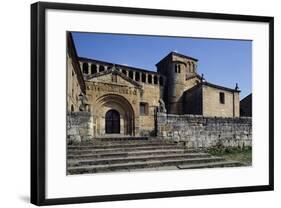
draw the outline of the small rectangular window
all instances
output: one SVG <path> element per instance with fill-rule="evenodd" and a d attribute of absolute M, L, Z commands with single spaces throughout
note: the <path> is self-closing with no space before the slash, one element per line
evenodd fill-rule
<path fill-rule="evenodd" d="M 145 103 L 141 102 L 140 105 L 140 115 L 147 115 L 148 113 L 148 103 Z"/>
<path fill-rule="evenodd" d="M 220 103 L 223 104 L 225 103 L 225 93 L 221 92 L 220 92 L 219 96 L 220 94 Z"/>

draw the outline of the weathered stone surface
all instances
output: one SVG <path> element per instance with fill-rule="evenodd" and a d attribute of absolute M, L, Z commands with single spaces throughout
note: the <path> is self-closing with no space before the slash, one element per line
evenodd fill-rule
<path fill-rule="evenodd" d="M 67 114 L 67 143 L 78 143 L 82 141 L 87 141 L 92 139 L 93 135 L 93 129 L 91 126 L 91 114 L 88 112 L 74 112 Z"/>
<path fill-rule="evenodd" d="M 197 115 L 175 115 L 159 113 L 157 115 L 157 136 L 164 139 L 179 142 L 185 142 L 185 145 L 191 148 L 200 148 L 209 147 L 213 146 L 220 145 L 228 147 L 239 147 L 252 146 L 252 119 L 244 117 L 242 118 L 205 117 Z"/>
<path fill-rule="evenodd" d="M 129 140 L 125 142 L 123 141 L 111 141 L 107 142 L 103 141 L 98 141 L 91 143 L 82 142 L 81 144 L 67 145 L 67 174 L 97 173 L 101 172 L 124 171 L 151 170 L 171 170 L 199 168 L 231 167 L 236 166 L 243 166 L 244 164 L 234 161 L 228 161 L 221 157 L 216 157 L 204 152 L 188 148 L 184 146 L 158 139 L 154 138 L 154 139 L 151 138 L 147 140 L 141 140 L 135 141 Z"/>

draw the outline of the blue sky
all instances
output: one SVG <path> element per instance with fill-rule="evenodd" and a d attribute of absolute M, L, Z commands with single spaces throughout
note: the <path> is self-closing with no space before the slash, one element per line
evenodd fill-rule
<path fill-rule="evenodd" d="M 169 52 L 174 51 L 198 59 L 198 74 L 204 74 L 205 79 L 209 82 L 231 88 L 235 88 L 235 83 L 237 82 L 241 91 L 240 96 L 240 100 L 252 92 L 252 41 L 246 40 L 207 39 L 203 38 L 171 37 L 163 36 L 151 36 L 133 35 L 113 34 L 91 33 L 83 33 L 73 32 L 73 37 L 78 55 L 81 57 L 91 58 L 114 63 L 127 65 L 141 68 L 153 71 L 157 71 L 155 64 L 168 54 Z"/>

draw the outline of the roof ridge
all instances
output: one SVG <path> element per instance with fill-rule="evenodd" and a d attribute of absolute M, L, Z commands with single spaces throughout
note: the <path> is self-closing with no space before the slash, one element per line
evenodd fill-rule
<path fill-rule="evenodd" d="M 213 87 L 224 90 L 235 92 L 241 92 L 241 90 L 234 89 L 227 87 L 226 87 L 219 85 L 215 84 L 205 81 L 200 83 L 203 85 L 205 85 Z"/>
<path fill-rule="evenodd" d="M 155 64 L 156 66 L 160 63 L 168 58 L 169 56 L 174 55 L 180 56 L 188 59 L 191 59 L 197 62 L 199 60 L 190 56 L 185 55 L 181 53 L 173 51 L 172 51 L 169 53 L 157 63 Z"/>

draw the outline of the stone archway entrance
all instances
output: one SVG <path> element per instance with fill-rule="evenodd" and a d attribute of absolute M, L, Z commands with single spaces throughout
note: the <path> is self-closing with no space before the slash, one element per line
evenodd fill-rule
<path fill-rule="evenodd" d="M 110 110 L 106 112 L 105 117 L 105 133 L 108 134 L 120 134 L 120 115 L 118 111 L 114 110 Z"/>
<path fill-rule="evenodd" d="M 93 116 L 95 125 L 94 126 L 94 137 L 101 137 L 114 134 L 118 134 L 121 136 L 135 136 L 135 114 L 132 106 L 127 99 L 122 96 L 114 94 L 107 94 L 97 99 L 96 106 L 93 112 L 94 114 Z"/>

